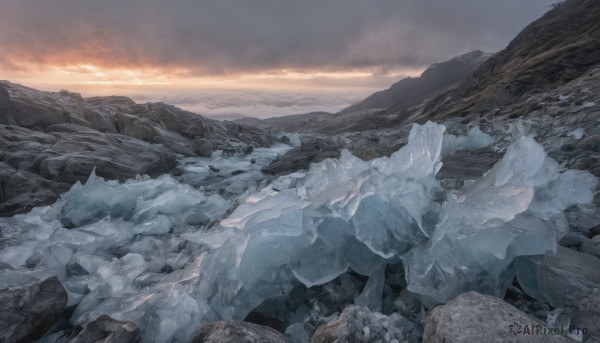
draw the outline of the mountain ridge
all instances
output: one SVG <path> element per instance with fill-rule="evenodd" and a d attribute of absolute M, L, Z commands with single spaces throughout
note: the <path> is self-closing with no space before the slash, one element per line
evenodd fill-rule
<path fill-rule="evenodd" d="M 355 111 L 379 108 L 388 111 L 398 111 L 416 105 L 430 96 L 435 93 L 452 87 L 463 80 L 465 76 L 471 73 L 492 54 L 479 50 L 456 56 L 446 61 L 433 64 L 429 67 L 418 77 L 407 77 L 395 83 L 387 89 L 374 93 L 362 101 L 338 112 L 338 114 L 347 114 Z"/>
<path fill-rule="evenodd" d="M 424 101 L 446 90 L 455 86 L 470 75 L 476 68 L 492 54 L 476 50 L 452 58 L 446 61 L 433 64 L 418 77 L 407 77 L 393 84 L 387 89 L 374 93 L 363 100 L 336 113 L 316 112 L 264 119 L 259 121 L 245 118 L 235 121 L 253 125 L 262 124 L 288 131 L 310 131 L 319 133 L 332 134 L 344 132 L 360 131 L 394 126 L 402 122 L 403 118 L 395 115 L 394 113 L 408 110 L 419 105 Z"/>
<path fill-rule="evenodd" d="M 568 0 L 557 4 L 541 17 L 525 27 L 504 49 L 491 57 L 474 71 L 473 75 L 465 80 L 456 88 L 439 95 L 427 103 L 419 117 L 421 121 L 430 118 L 442 118 L 454 116 L 464 116 L 470 113 L 485 115 L 501 112 L 506 113 L 512 112 L 512 106 L 532 95 L 553 89 L 581 76 L 592 67 L 600 62 L 600 18 L 600 2 L 592 0 Z M 512 113 L 517 116 L 525 113 Z"/>

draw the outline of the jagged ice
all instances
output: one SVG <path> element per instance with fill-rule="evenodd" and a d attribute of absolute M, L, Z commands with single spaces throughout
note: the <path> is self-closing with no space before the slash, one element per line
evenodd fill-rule
<path fill-rule="evenodd" d="M 85 323 L 105 312 L 117 319 L 133 320 L 141 327 L 143 340 L 148 342 L 185 341 L 203 323 L 220 319 L 241 319 L 268 299 L 286 299 L 294 288 L 324 284 L 352 271 L 369 277 L 364 289 L 353 301 L 376 310 L 381 310 L 387 265 L 404 266 L 408 289 L 432 303 L 446 301 L 467 290 L 502 296 L 514 276 L 512 262 L 516 257 L 554 251 L 558 241 L 568 228 L 563 212 L 570 205 L 591 202 L 596 179 L 589 172 L 570 170 L 560 173 L 557 164 L 532 137 L 522 137 L 511 145 L 502 159 L 484 176 L 463 189 L 447 192 L 443 203 L 438 195 L 443 191 L 435 177 L 442 165 L 441 158 L 457 149 L 474 148 L 491 144 L 494 139 L 474 128 L 466 138 L 444 135 L 445 127 L 431 122 L 422 126 L 414 125 L 410 133 L 408 144 L 389 157 L 363 161 L 344 151 L 339 159 L 329 159 L 311 166 L 310 171 L 284 176 L 275 181 L 277 187 L 268 186 L 243 198 L 243 202 L 217 226 L 207 231 L 196 227 L 226 213 L 233 204 L 216 194 L 208 195 L 167 176 L 154 180 L 143 178 L 120 184 L 93 177 L 84 185 L 76 185 L 55 204 L 4 222 L 12 230 L 7 244 L 0 252 L 0 261 L 11 267 L 0 270 L 4 283 L 21 283 L 50 274 L 58 275 L 69 291 L 70 304 L 78 304 L 72 319 L 75 324 Z M 299 306 L 285 320 L 291 326 L 309 314 Z"/>

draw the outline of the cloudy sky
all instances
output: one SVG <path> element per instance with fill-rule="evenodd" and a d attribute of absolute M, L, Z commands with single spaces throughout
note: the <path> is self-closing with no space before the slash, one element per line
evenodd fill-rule
<path fill-rule="evenodd" d="M 554 0 L 232 0 L 0 0 L 0 78 L 47 90 L 66 88 L 88 95 L 118 94 L 131 96 L 138 101 L 165 101 L 201 113 L 218 116 L 250 115 L 264 117 L 320 110 L 336 111 L 406 76 L 417 76 L 427 66 L 476 49 L 492 52 L 502 49 L 523 27 L 543 14 Z"/>

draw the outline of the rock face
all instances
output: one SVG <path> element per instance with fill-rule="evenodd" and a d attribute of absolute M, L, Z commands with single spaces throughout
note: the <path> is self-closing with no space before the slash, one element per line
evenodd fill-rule
<path fill-rule="evenodd" d="M 191 343 L 289 343 L 288 339 L 280 333 L 275 330 L 268 327 L 241 321 L 220 321 L 204 325 L 192 338 Z"/>
<path fill-rule="evenodd" d="M 163 146 L 151 144 L 131 137 L 113 133 L 104 133 L 73 124 L 59 124 L 46 128 L 46 132 L 39 132 L 20 127 L 0 125 L 0 145 L 2 149 L 0 167 L 2 198 L 0 205 L 0 215 L 10 215 L 28 211 L 34 206 L 46 205 L 53 202 L 61 193 L 67 190 L 74 182 L 86 180 L 95 167 L 97 174 L 106 178 L 124 180 L 139 174 L 157 175 L 166 173 L 176 165 L 175 154 Z"/>
<path fill-rule="evenodd" d="M 514 307 L 495 297 L 480 294 L 473 292 L 469 292 L 460 295 L 453 300 L 444 305 L 438 306 L 428 313 L 426 320 L 423 339 L 423 343 L 443 343 L 508 342 L 573 342 L 564 336 L 535 334 L 525 334 L 531 325 L 543 325 L 538 320 L 523 313 Z"/>
<path fill-rule="evenodd" d="M 67 303 L 67 292 L 55 276 L 41 282 L 28 285 L 0 290 L 0 342 L 29 342 L 41 337 L 63 314 Z"/>
<path fill-rule="evenodd" d="M 24 171 L 19 171 L 12 167 L 0 161 L 0 213 L 8 215 L 25 211 L 32 206 L 38 206 L 47 205 L 53 203 L 57 198 L 56 193 L 49 189 L 51 182 L 35 174 Z"/>
<path fill-rule="evenodd" d="M 130 322 L 124 322 L 118 321 L 106 315 L 102 315 L 95 320 L 86 324 L 85 327 L 76 327 L 68 338 L 63 338 L 58 341 L 60 343 L 86 343 L 90 342 L 103 343 L 136 343 L 140 342 L 140 331 L 134 323 Z"/>
<path fill-rule="evenodd" d="M 110 179 L 125 180 L 139 174 L 157 175 L 167 173 L 176 165 L 176 154 L 187 156 L 210 156 L 214 150 L 219 149 L 242 153 L 249 150 L 254 146 L 268 146 L 274 142 L 273 137 L 258 129 L 231 122 L 222 122 L 208 119 L 163 103 L 136 104 L 130 99 L 123 97 L 97 97 L 86 99 L 77 94 L 64 91 L 54 93 L 38 91 L 4 81 L 0 85 L 0 217 L 28 211 L 33 207 L 50 203 L 77 181 L 85 181 L 95 167 L 97 175 Z"/>
<path fill-rule="evenodd" d="M 415 325 L 405 318 L 396 313 L 388 316 L 375 312 L 371 312 L 368 308 L 363 306 L 352 305 L 345 308 L 338 320 L 326 324 L 318 327 L 310 342 L 313 343 L 360 343 L 393 342 L 419 342 L 420 338 L 415 329 Z"/>
<path fill-rule="evenodd" d="M 542 256 L 524 257 L 519 257 L 516 263 L 517 279 L 525 292 L 536 299 L 542 300 L 556 306 L 560 306 L 591 294 L 600 284 L 600 259 L 589 254 L 558 246 L 556 254 L 549 252 Z"/>

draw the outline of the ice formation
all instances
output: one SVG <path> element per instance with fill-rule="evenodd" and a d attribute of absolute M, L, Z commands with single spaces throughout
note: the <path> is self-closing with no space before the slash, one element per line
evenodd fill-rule
<path fill-rule="evenodd" d="M 536 255 L 555 250 L 557 242 L 569 229 L 563 211 L 570 205 L 591 202 L 596 179 L 590 172 L 571 170 L 558 174 L 558 164 L 544 153 L 544 149 L 530 137 L 525 137 L 511 145 L 502 159 L 482 178 L 462 193 L 448 198 L 440 214 L 440 221 L 431 240 L 425 245 L 412 250 L 406 259 L 408 290 L 428 296 L 442 303 L 469 289 L 502 297 L 514 274 L 511 264 L 515 257 L 523 255 Z"/>
<path fill-rule="evenodd" d="M 123 183 L 102 180 L 93 173 L 85 184 L 76 184 L 52 206 L 34 209 L 29 214 L 0 219 L 0 288 L 24 284 L 56 274 L 69 293 L 69 306 L 77 305 L 72 321 L 83 324 L 93 319 L 102 312 L 117 318 L 134 318 L 143 330 L 144 341 L 164 342 L 176 337 L 185 342 L 193 330 L 182 330 L 186 323 L 197 318 L 189 316 L 201 306 L 192 298 L 203 252 L 211 245 L 211 235 L 223 235 L 222 231 L 207 231 L 234 206 L 248 195 L 265 186 L 267 181 L 260 170 L 277 156 L 289 149 L 289 145 L 277 145 L 271 148 L 257 148 L 250 155 L 226 156 L 217 151 L 211 158 L 184 158 L 181 162 L 183 184 L 167 174 L 156 179 L 141 176 Z M 133 301 L 129 308 L 119 309 L 126 301 Z M 206 320 L 210 317 L 205 313 L 202 319 Z"/>
<path fill-rule="evenodd" d="M 145 342 L 186 341 L 200 324 L 219 319 L 243 319 L 249 312 L 259 307 L 275 312 L 285 308 L 283 319 L 300 338 L 299 325 L 312 315 L 310 304 L 288 301 L 296 291 L 338 280 L 354 302 L 378 310 L 387 306 L 381 302 L 386 286 L 393 281 L 389 268 L 404 269 L 409 290 L 433 302 L 444 302 L 467 289 L 501 296 L 514 275 L 511 263 L 516 256 L 540 254 L 553 249 L 567 227 L 563 212 L 567 205 L 590 202 L 596 179 L 588 172 L 569 170 L 559 174 L 557 163 L 546 155 L 543 148 L 530 137 L 522 137 L 508 148 L 504 157 L 486 175 L 465 189 L 447 193 L 443 204 L 436 195 L 442 190 L 435 177 L 441 166 L 442 150 L 487 145 L 490 138 L 476 129 L 466 139 L 444 136 L 445 126 L 432 123 L 413 126 L 406 146 L 390 156 L 364 162 L 344 150 L 340 159 L 329 159 L 311 166 L 309 171 L 285 176 L 256 192 L 249 186 L 256 175 L 248 161 L 244 182 L 228 177 L 212 186 L 208 165 L 194 160 L 185 161 L 183 179 L 200 189 L 196 189 L 165 176 L 155 180 L 141 178 L 120 184 L 104 181 L 92 176 L 86 185 L 73 187 L 57 204 L 1 221 L 9 235 L 0 252 L 0 262 L 13 267 L 0 270 L 1 283 L 20 283 L 49 274 L 58 275 L 69 291 L 69 302 L 77 307 L 71 321 L 80 325 L 104 313 L 139 324 Z M 346 273 L 350 271 L 369 277 L 361 291 L 354 295 L 356 285 Z M 242 203 L 210 231 L 208 222 L 219 217 L 238 201 Z M 211 170 L 240 167 L 225 160 Z"/>
<path fill-rule="evenodd" d="M 445 155 L 457 150 L 470 150 L 485 147 L 491 145 L 495 141 L 493 137 L 486 133 L 482 132 L 478 126 L 473 126 L 468 132 L 467 136 L 457 136 L 450 134 L 445 134 L 444 136 L 442 148 L 442 154 Z"/>

